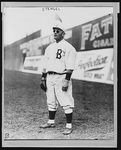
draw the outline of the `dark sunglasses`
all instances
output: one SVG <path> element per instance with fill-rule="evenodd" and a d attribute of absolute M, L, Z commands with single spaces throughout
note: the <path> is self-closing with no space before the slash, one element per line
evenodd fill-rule
<path fill-rule="evenodd" d="M 56 31 L 56 33 L 60 33 L 62 31 L 58 29 L 53 29 L 54 34 Z"/>

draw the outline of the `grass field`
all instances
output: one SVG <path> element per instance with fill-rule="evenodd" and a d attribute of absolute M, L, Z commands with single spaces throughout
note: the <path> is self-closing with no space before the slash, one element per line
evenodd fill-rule
<path fill-rule="evenodd" d="M 74 129 L 71 135 L 62 135 L 65 126 L 66 120 L 63 110 L 60 106 L 57 112 L 55 121 L 56 123 L 56 127 L 52 129 L 39 129 L 39 125 L 46 122 L 48 118 L 48 112 L 46 102 L 46 96 L 44 92 L 40 89 L 39 84 L 41 79 L 40 75 L 25 73 L 20 72 L 16 71 L 11 71 L 5 70 L 4 75 L 4 138 L 7 139 L 98 139 L 114 139 L 114 100 L 113 85 L 98 83 L 89 82 L 76 80 L 72 80 L 73 84 L 73 96 L 75 100 L 75 107 L 73 117 L 73 127 Z"/>

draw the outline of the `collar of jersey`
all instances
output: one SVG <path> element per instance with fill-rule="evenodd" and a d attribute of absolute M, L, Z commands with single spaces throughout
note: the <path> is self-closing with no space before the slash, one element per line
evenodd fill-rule
<path fill-rule="evenodd" d="M 64 39 L 63 39 L 57 43 L 55 40 L 55 43 L 58 44 L 64 41 Z"/>

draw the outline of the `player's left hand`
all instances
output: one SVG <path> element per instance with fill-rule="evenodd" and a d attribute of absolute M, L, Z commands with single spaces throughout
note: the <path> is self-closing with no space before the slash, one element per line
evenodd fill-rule
<path fill-rule="evenodd" d="M 67 89 L 68 91 L 69 81 L 65 79 L 64 81 L 63 79 L 62 88 L 63 91 L 67 91 Z"/>

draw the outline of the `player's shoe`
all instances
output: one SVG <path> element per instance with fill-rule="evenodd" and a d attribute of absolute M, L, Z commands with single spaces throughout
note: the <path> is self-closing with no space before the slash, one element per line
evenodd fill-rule
<path fill-rule="evenodd" d="M 55 124 L 45 123 L 45 124 L 38 126 L 41 128 L 54 128 L 55 126 Z"/>
<path fill-rule="evenodd" d="M 65 135 L 71 134 L 73 130 L 72 128 L 66 128 L 63 133 Z"/>

